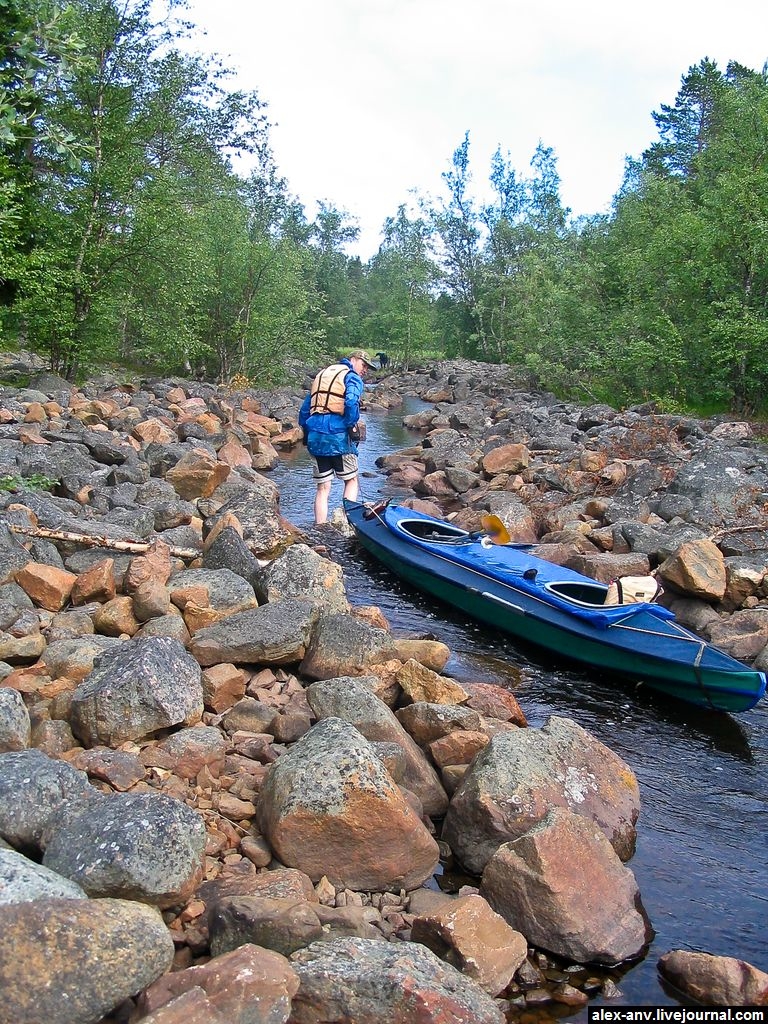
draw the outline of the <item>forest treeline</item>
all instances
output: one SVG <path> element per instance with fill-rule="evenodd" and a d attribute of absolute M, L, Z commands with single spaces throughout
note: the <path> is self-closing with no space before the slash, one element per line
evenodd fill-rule
<path fill-rule="evenodd" d="M 469 132 L 447 159 L 438 198 L 404 202 L 383 225 L 380 249 L 366 264 L 346 253 L 358 232 L 352 215 L 321 201 L 312 217 L 292 194 L 271 153 L 268 109 L 257 93 L 231 90 L 226 66 L 192 50 L 180 0 L 171 0 L 161 20 L 151 0 L 0 0 L 0 323 L 4 344 L 22 344 L 45 356 L 53 369 L 74 380 L 111 361 L 168 373 L 198 372 L 223 381 L 239 373 L 262 384 L 278 382 L 290 364 L 314 365 L 360 343 L 404 366 L 434 357 L 466 357 L 516 365 L 531 383 L 568 397 L 622 404 L 654 399 L 667 409 L 726 410 L 759 417 L 768 411 L 768 75 L 731 62 L 723 71 L 707 58 L 686 71 L 674 102 L 653 113 L 659 139 L 628 164 L 610 213 L 574 219 L 562 203 L 555 151 L 541 144 L 523 174 L 498 149 L 487 172 L 490 200 L 474 198 Z"/>

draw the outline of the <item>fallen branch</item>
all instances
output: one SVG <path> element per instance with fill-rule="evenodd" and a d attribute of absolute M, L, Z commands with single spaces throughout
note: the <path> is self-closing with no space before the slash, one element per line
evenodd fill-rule
<path fill-rule="evenodd" d="M 13 524 L 7 524 L 12 532 L 30 536 L 81 544 L 88 547 L 101 547 L 111 550 L 143 554 L 152 548 L 154 542 L 147 542 L 119 540 L 76 533 L 71 531 L 55 530 L 42 527 L 26 527 Z M 170 554 L 175 557 L 189 560 L 201 557 L 202 550 L 169 546 Z"/>

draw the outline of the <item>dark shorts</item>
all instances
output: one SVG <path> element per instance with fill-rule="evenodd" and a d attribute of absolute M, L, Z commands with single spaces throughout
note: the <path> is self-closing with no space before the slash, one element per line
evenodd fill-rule
<path fill-rule="evenodd" d="M 343 481 L 354 479 L 358 474 L 358 460 L 356 455 L 352 454 L 330 456 L 315 456 L 316 466 L 313 472 L 314 479 L 319 483 L 330 482 L 334 476 Z"/>

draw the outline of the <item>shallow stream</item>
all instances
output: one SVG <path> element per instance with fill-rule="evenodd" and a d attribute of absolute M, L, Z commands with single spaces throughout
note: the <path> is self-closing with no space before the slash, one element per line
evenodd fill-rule
<path fill-rule="evenodd" d="M 679 1005 L 675 995 L 665 989 L 655 968 L 660 954 L 679 948 L 739 957 L 768 972 L 768 698 L 750 712 L 732 716 L 694 708 L 558 662 L 537 650 L 498 636 L 398 581 L 351 540 L 326 527 L 321 534 L 331 556 L 343 566 L 350 602 L 380 606 L 396 635 L 431 635 L 447 644 L 453 654 L 444 672 L 459 680 L 491 682 L 512 688 L 532 726 L 542 726 L 552 714 L 570 717 L 626 760 L 636 774 L 642 791 L 636 855 L 629 861 L 656 934 L 646 957 L 616 980 L 622 995 L 609 1002 L 598 996 L 590 1005 Z M 416 403 L 404 409 L 367 413 L 368 437 L 361 449 L 361 498 L 368 500 L 391 496 L 386 479 L 375 466 L 376 458 L 417 442 L 402 426 L 403 414 L 416 408 Z M 282 515 L 317 538 L 312 525 L 313 485 L 310 458 L 302 447 L 284 458 L 270 476 L 280 488 Z M 341 502 L 341 484 L 335 483 L 330 508 Z M 586 1020 L 585 1010 L 568 1020 Z"/>

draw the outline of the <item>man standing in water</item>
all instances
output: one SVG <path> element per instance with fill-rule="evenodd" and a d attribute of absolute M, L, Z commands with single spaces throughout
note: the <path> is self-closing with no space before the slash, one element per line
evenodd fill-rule
<path fill-rule="evenodd" d="M 355 501 L 359 492 L 359 472 L 356 443 L 350 436 L 350 431 L 360 420 L 360 402 L 364 389 L 364 378 L 367 368 L 378 368 L 366 351 L 358 350 L 317 374 L 299 412 L 299 424 L 303 429 L 308 450 L 317 461 L 313 475 L 317 485 L 314 506 L 315 523 L 320 524 L 327 522 L 330 491 L 334 476 L 344 482 L 343 498 Z"/>

